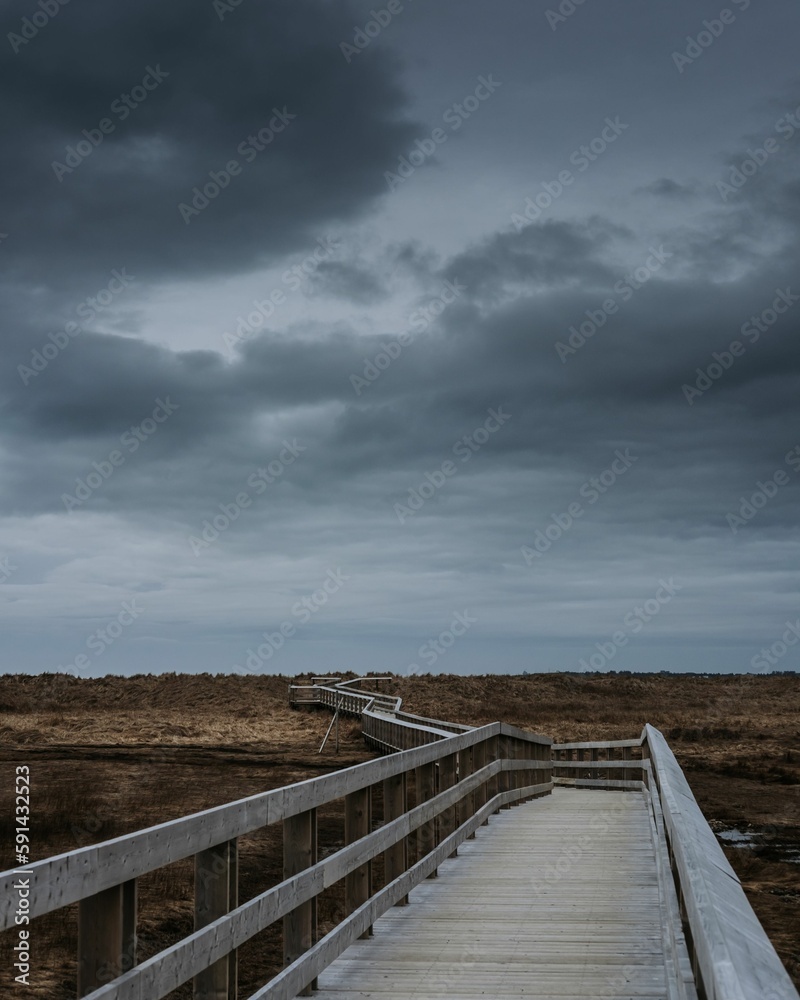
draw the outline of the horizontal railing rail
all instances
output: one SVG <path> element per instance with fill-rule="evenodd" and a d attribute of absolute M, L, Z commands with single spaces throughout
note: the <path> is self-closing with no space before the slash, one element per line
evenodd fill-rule
<path fill-rule="evenodd" d="M 642 738 L 630 740 L 554 743 L 552 748 L 553 756 L 553 777 L 557 784 L 568 784 L 576 787 L 637 790 L 642 788 L 641 755 Z"/>

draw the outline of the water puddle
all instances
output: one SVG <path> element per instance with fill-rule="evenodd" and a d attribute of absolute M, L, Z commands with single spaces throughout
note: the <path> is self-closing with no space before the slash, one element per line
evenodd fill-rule
<path fill-rule="evenodd" d="M 754 850 L 759 853 L 769 854 L 770 859 L 796 864 L 800 864 L 800 847 L 783 842 L 775 838 L 766 838 L 758 831 L 744 831 L 733 828 L 729 830 L 717 831 L 716 835 L 723 845 L 735 848 Z"/>

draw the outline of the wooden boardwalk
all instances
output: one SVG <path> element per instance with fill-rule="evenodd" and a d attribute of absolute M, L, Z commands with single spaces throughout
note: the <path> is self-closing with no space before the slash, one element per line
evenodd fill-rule
<path fill-rule="evenodd" d="M 317 1000 L 352 1000 L 373 997 L 383 1000 L 421 1000 L 484 996 L 499 1000 L 515 997 L 592 998 L 668 998 L 659 886 L 647 807 L 641 794 L 556 788 L 550 796 L 501 812 L 459 848 L 459 857 L 442 863 L 438 879 L 429 879 L 412 891 L 409 906 L 393 908 L 374 924 L 374 938 L 356 942 L 319 977 Z"/>
<path fill-rule="evenodd" d="M 239 949 L 267 928 L 282 920 L 284 967 L 252 994 L 249 1000 L 285 1000 L 314 995 L 320 1000 L 462 1000 L 528 997 L 579 1000 L 800 1000 L 799 995 L 750 904 L 663 734 L 646 723 L 638 739 L 565 743 L 500 722 L 475 728 L 402 712 L 400 698 L 355 690 L 349 682 L 291 686 L 291 703 L 359 715 L 365 739 L 382 757 L 251 796 L 0 873 L 0 929 L 13 936 L 27 969 L 27 927 L 18 927 L 18 912 L 33 921 L 77 903 L 77 994 L 86 1000 L 163 1000 L 191 981 L 195 1000 L 239 1000 Z M 194 862 L 194 930 L 155 955 L 137 956 L 138 879 L 191 857 Z M 239 897 L 239 851 L 251 849 L 249 834 L 282 825 L 283 878 L 247 900 Z M 341 846 L 320 858 L 317 813 L 334 805 Z M 318 899 L 329 887 L 344 882 L 343 905 L 332 927 L 318 923 Z M 372 886 L 372 864 L 382 866 L 386 884 Z"/>

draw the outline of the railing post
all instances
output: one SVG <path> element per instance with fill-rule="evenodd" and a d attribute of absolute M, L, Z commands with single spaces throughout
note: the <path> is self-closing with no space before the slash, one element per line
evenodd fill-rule
<path fill-rule="evenodd" d="M 311 809 L 283 820 L 284 879 L 289 879 L 317 862 L 317 824 L 316 809 Z M 317 903 L 315 898 L 302 904 L 285 916 L 283 921 L 284 941 L 284 962 L 287 967 L 314 944 Z M 309 997 L 315 984 L 311 982 L 297 995 Z"/>
<path fill-rule="evenodd" d="M 404 815 L 407 810 L 407 781 L 405 772 L 383 780 L 384 823 L 387 823 Z M 384 851 L 384 880 L 387 885 L 405 872 L 408 866 L 408 854 L 407 841 L 405 837 Z M 397 905 L 407 905 L 409 901 L 407 894 L 399 900 Z"/>
<path fill-rule="evenodd" d="M 473 747 L 473 773 L 482 770 L 486 765 L 486 752 L 487 748 L 486 741 L 482 741 Z M 476 789 L 474 795 L 474 812 L 476 812 L 484 806 L 487 800 L 487 788 L 485 779 Z M 488 819 L 483 821 L 484 825 L 488 824 Z"/>
<path fill-rule="evenodd" d="M 416 770 L 417 805 L 432 799 L 436 794 L 436 764 L 432 762 L 419 766 Z M 416 832 L 417 857 L 418 861 L 437 846 L 437 823 L 435 817 L 419 826 Z M 435 868 L 428 877 L 433 878 L 437 877 L 439 871 Z"/>
<path fill-rule="evenodd" d="M 238 906 L 238 882 L 237 843 L 235 839 L 195 854 L 195 888 L 194 929 L 199 930 Z M 237 954 L 233 951 L 196 976 L 194 980 L 194 1000 L 237 1000 Z"/>
<path fill-rule="evenodd" d="M 511 755 L 510 750 L 510 739 L 506 736 L 500 736 L 498 739 L 498 749 L 500 760 L 510 759 Z M 507 770 L 502 770 L 498 776 L 498 793 L 504 793 L 510 790 L 511 786 L 511 773 Z M 501 806 L 502 809 L 509 809 L 511 806 L 507 803 Z"/>
<path fill-rule="evenodd" d="M 136 965 L 136 932 L 137 886 L 135 878 L 102 891 L 79 902 L 78 931 L 78 997 L 83 997 Z"/>
<path fill-rule="evenodd" d="M 530 762 L 533 756 L 533 745 L 527 741 L 521 741 L 521 757 Z M 533 771 L 527 768 L 520 773 L 521 787 L 526 787 L 533 783 Z M 529 796 L 520 800 L 523 804 L 529 801 Z"/>
<path fill-rule="evenodd" d="M 452 753 L 439 759 L 439 793 L 443 792 L 457 784 L 457 753 Z M 441 811 L 439 818 L 439 840 L 442 841 L 456 829 L 456 806 L 450 806 Z M 450 857 L 457 857 L 457 848 L 450 855 Z"/>
<path fill-rule="evenodd" d="M 631 747 L 623 747 L 621 753 L 622 760 L 627 761 L 631 760 Z M 627 767 L 621 769 L 621 778 L 625 781 L 630 780 L 631 772 Z"/>
<path fill-rule="evenodd" d="M 365 836 L 371 832 L 371 789 L 367 787 L 345 795 L 345 845 L 351 844 Z M 345 876 L 345 907 L 348 915 L 369 899 L 372 893 L 372 869 L 371 862 L 367 862 Z M 360 937 L 369 938 L 371 928 Z"/>
<path fill-rule="evenodd" d="M 498 761 L 501 757 L 501 736 L 496 736 L 487 741 L 487 762 L 492 763 Z M 499 794 L 501 789 L 501 774 L 497 773 L 487 784 L 489 798 L 493 798 Z M 494 811 L 495 816 L 501 811 L 499 805 Z"/>
<path fill-rule="evenodd" d="M 460 766 L 459 777 L 462 782 L 474 773 L 475 763 L 475 747 L 468 747 L 461 751 L 459 756 Z M 463 823 L 475 815 L 477 798 L 475 789 L 467 794 L 460 804 L 459 813 L 459 824 Z M 474 839 L 476 834 L 473 830 L 468 839 Z"/>

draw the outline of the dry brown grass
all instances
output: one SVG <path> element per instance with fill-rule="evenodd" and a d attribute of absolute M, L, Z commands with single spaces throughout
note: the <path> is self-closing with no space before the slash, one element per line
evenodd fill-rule
<path fill-rule="evenodd" d="M 330 718 L 325 712 L 292 712 L 288 707 L 286 677 L 147 676 L 79 681 L 59 674 L 34 677 L 0 676 L 0 844 L 12 844 L 11 799 L 13 764 L 29 763 L 33 774 L 33 856 L 41 858 L 369 758 L 354 720 L 341 724 L 341 755 L 316 754 Z M 800 683 L 797 677 L 702 677 L 697 676 L 557 675 L 397 678 L 385 688 L 402 695 L 408 711 L 476 724 L 501 720 L 562 739 L 632 738 L 647 720 L 666 733 L 712 826 L 757 832 L 756 850 L 727 850 L 756 910 L 796 980 L 800 983 L 800 865 L 785 862 L 785 847 L 800 847 Z M 142 878 L 140 930 L 143 958 L 192 930 L 191 863 L 183 862 Z M 75 907 L 34 923 L 35 990 L 18 994 L 62 1000 L 75 996 Z M 241 900 L 246 900 L 281 878 L 281 830 L 269 828 L 241 841 Z M 276 971 L 280 963 L 280 927 L 273 927 L 241 949 L 242 996 Z M 319 819 L 322 851 L 334 849 L 341 840 L 341 816 L 335 806 Z M 11 935 L 0 935 L 0 995 L 14 995 L 10 960 Z M 335 889 L 326 895 L 320 921 L 334 920 L 342 903 Z M 0 859 L 0 867 L 11 867 L 7 850 Z"/>

